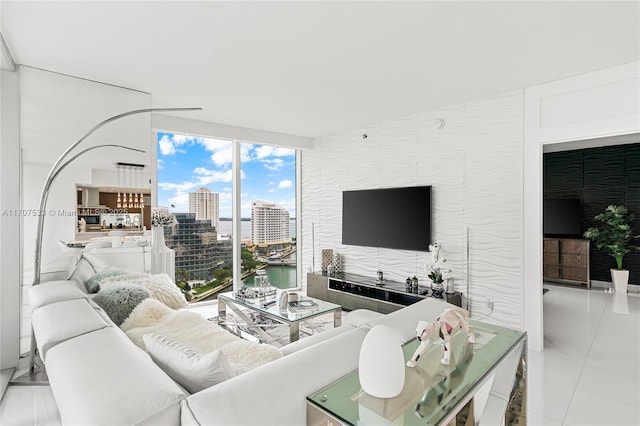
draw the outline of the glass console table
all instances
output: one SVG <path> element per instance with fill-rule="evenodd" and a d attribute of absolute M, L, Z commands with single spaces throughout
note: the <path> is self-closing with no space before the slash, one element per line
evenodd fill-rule
<path fill-rule="evenodd" d="M 413 368 L 405 367 L 405 383 L 402 393 L 394 398 L 383 399 L 368 395 L 361 389 L 357 370 L 307 397 L 307 425 L 331 424 L 354 425 L 474 425 L 472 403 L 473 397 L 480 387 L 493 377 L 491 389 L 483 413 L 475 424 L 486 425 L 498 425 L 506 415 L 506 425 L 526 425 L 526 333 L 476 321 L 470 320 L 475 333 L 475 344 L 468 344 L 464 333 L 457 334 L 452 340 L 452 357 L 450 365 L 446 366 L 439 363 L 444 351 L 440 345 L 432 345 Z M 419 343 L 415 338 L 403 346 L 405 361 L 412 356 Z"/>

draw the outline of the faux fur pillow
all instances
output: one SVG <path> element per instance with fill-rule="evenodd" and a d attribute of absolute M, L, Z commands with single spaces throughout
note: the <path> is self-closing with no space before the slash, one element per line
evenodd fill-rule
<path fill-rule="evenodd" d="M 148 298 L 143 301 L 137 306 L 120 326 L 121 329 L 126 332 L 132 329 L 137 328 L 153 326 L 165 317 L 175 311 L 164 304 L 152 298 Z"/>
<path fill-rule="evenodd" d="M 153 298 L 163 303 L 170 308 L 175 309 L 185 308 L 188 304 L 180 289 L 176 286 L 167 274 L 151 274 L 147 275 L 141 274 L 124 274 L 122 275 L 108 276 L 100 281 L 100 288 L 104 288 L 125 283 L 138 285 L 144 287 L 149 290 Z"/>
<path fill-rule="evenodd" d="M 134 281 L 136 283 L 146 288 L 150 291 L 153 298 L 163 303 L 167 306 L 173 309 L 178 309 L 186 307 L 188 304 L 184 296 L 179 288 L 171 279 L 166 273 L 149 275 L 145 280 Z"/>
<path fill-rule="evenodd" d="M 107 314 L 116 325 L 120 326 L 136 307 L 140 303 L 151 296 L 148 290 L 137 285 L 125 284 L 121 284 L 103 289 L 97 293 L 93 300 L 97 304 L 104 309 Z"/>
<path fill-rule="evenodd" d="M 89 293 L 96 293 L 100 291 L 100 284 L 109 278 L 114 277 L 121 276 L 127 274 L 126 272 L 121 269 L 117 268 L 107 268 L 107 269 L 97 273 L 85 282 L 85 284 Z"/>

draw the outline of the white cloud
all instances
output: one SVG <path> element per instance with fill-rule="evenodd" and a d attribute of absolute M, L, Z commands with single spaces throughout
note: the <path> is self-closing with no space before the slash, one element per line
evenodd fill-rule
<path fill-rule="evenodd" d="M 161 155 L 165 156 L 172 155 L 176 153 L 176 149 L 174 145 L 168 136 L 169 135 L 163 135 L 159 142 L 159 147 Z"/>
<path fill-rule="evenodd" d="M 195 182 L 172 183 L 166 182 L 158 182 L 159 189 L 171 191 L 170 190 L 180 191 L 184 192 L 194 188 L 199 185 Z"/>
<path fill-rule="evenodd" d="M 222 182 L 227 183 L 232 182 L 232 170 L 226 170 L 222 171 L 214 170 L 210 170 L 203 167 L 199 167 L 193 170 L 197 177 L 197 184 L 201 186 L 207 185 L 211 183 L 218 182 Z"/>
<path fill-rule="evenodd" d="M 168 198 L 171 204 L 175 205 L 174 211 L 179 212 L 189 212 L 189 196 L 188 192 L 177 192 L 175 196 Z"/>
<path fill-rule="evenodd" d="M 227 140 L 212 139 L 206 138 L 199 138 L 197 142 L 203 146 L 207 151 L 214 152 L 227 149 L 230 150 L 232 142 Z"/>
<path fill-rule="evenodd" d="M 276 149 L 272 146 L 266 145 L 262 145 L 260 146 L 254 150 L 256 159 L 262 159 L 267 158 L 271 156 L 275 150 Z"/>
<path fill-rule="evenodd" d="M 283 166 L 284 165 L 284 161 L 282 159 L 278 158 L 273 158 L 275 159 L 264 159 L 263 162 L 265 168 L 272 171 L 276 171 L 280 170 Z"/>
<path fill-rule="evenodd" d="M 163 161 L 164 163 L 163 159 L 158 159 L 157 162 L 157 170 L 162 170 L 163 168 Z"/>
<path fill-rule="evenodd" d="M 278 189 L 283 189 L 292 187 L 293 183 L 291 180 L 282 180 L 278 185 Z"/>
<path fill-rule="evenodd" d="M 211 160 L 215 165 L 219 167 L 223 167 L 232 164 L 232 152 L 231 148 L 226 150 L 222 150 L 214 152 L 211 156 Z"/>
<path fill-rule="evenodd" d="M 273 155 L 277 157 L 295 156 L 295 149 L 288 148 L 276 147 L 276 148 Z"/>
<path fill-rule="evenodd" d="M 254 150 L 255 154 L 255 158 L 259 160 L 271 157 L 278 157 L 295 156 L 295 150 L 290 148 L 286 148 L 278 147 L 267 145 L 262 145 Z"/>
<path fill-rule="evenodd" d="M 188 144 L 193 144 L 194 142 L 198 142 L 200 138 L 193 137 L 179 134 L 164 134 L 158 143 L 159 145 L 160 154 L 164 156 L 173 155 L 180 151 L 177 148 L 183 145 Z"/>

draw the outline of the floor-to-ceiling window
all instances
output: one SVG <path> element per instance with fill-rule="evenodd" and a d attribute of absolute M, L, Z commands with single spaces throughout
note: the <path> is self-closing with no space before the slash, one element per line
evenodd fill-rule
<path fill-rule="evenodd" d="M 158 154 L 157 175 L 158 183 L 157 206 L 173 213 L 178 221 L 177 227 L 164 230 L 166 244 L 176 252 L 176 282 L 190 301 L 210 300 L 217 292 L 231 290 L 234 266 L 239 269 L 243 285 L 254 285 L 256 271 L 264 270 L 272 285 L 282 288 L 297 287 L 296 245 L 296 153 L 294 149 L 169 133 L 158 133 Z M 240 161 L 241 196 L 237 197 L 241 214 L 240 235 L 233 235 L 233 152 L 234 144 L 239 144 L 241 150 Z M 241 246 L 240 265 L 234 265 L 233 244 Z"/>
<path fill-rule="evenodd" d="M 241 184 L 242 239 L 243 245 L 243 267 L 246 259 L 255 262 L 265 271 L 270 284 L 280 288 L 291 288 L 297 286 L 296 209 L 296 153 L 294 149 L 247 143 L 242 143 L 241 148 L 242 179 Z M 245 285 L 252 285 L 255 278 L 251 275 L 242 280 Z"/>

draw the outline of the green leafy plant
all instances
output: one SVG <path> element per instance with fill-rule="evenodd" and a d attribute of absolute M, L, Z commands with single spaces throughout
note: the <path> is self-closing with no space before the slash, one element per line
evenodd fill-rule
<path fill-rule="evenodd" d="M 589 227 L 583 236 L 594 242 L 597 248 L 604 251 L 615 259 L 618 270 L 622 270 L 622 263 L 624 256 L 634 250 L 640 250 L 640 247 L 631 244 L 631 240 L 640 236 L 633 236 L 631 225 L 635 217 L 634 213 L 629 213 L 626 207 L 622 206 L 610 205 L 604 212 L 597 215 L 593 218 L 603 223 L 599 227 Z"/>

